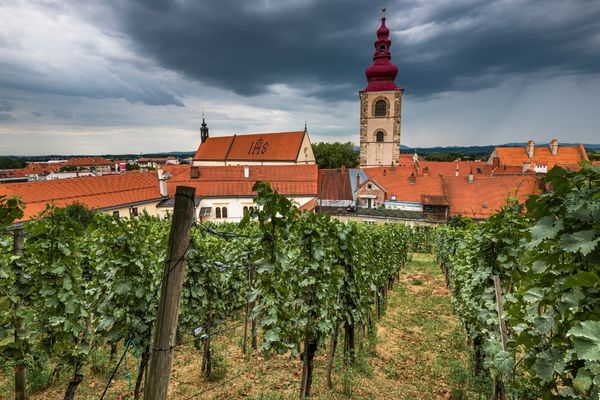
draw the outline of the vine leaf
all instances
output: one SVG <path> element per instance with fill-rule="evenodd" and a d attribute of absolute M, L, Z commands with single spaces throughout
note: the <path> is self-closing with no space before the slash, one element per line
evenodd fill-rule
<path fill-rule="evenodd" d="M 559 231 L 563 229 L 563 224 L 560 220 L 555 223 L 552 216 L 543 216 L 530 230 L 531 236 L 534 241 L 540 241 L 544 239 L 548 239 L 556 237 Z"/>
<path fill-rule="evenodd" d="M 580 323 L 580 325 L 572 328 L 568 331 L 568 336 L 572 338 L 575 351 L 581 359 L 592 361 L 600 361 L 600 321 L 585 321 Z"/>
<path fill-rule="evenodd" d="M 565 280 L 565 289 L 571 288 L 578 287 L 593 287 L 600 283 L 600 278 L 596 273 L 586 271 L 582 271 L 570 277 Z"/>
<path fill-rule="evenodd" d="M 593 240 L 594 234 L 594 230 L 584 230 L 586 231 L 581 231 L 570 234 L 566 234 L 560 239 L 560 244 L 563 249 L 568 252 L 580 252 L 584 255 L 589 254 L 597 245 L 600 238 Z"/>

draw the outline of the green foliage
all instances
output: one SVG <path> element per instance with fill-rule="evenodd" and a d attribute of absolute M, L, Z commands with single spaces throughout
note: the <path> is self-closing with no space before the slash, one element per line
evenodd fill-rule
<path fill-rule="evenodd" d="M 343 223 L 328 216 L 298 211 L 291 202 L 264 183 L 257 183 L 257 208 L 246 215 L 242 224 L 205 224 L 193 228 L 187 255 L 186 275 L 183 287 L 179 329 L 185 335 L 197 331 L 196 345 L 221 333 L 225 322 L 238 314 L 251 301 L 254 305 L 251 313 L 261 330 L 263 352 L 299 353 L 303 342 L 321 346 L 337 327 L 343 324 L 370 326 L 370 332 L 376 332 L 372 316 L 374 307 L 384 310 L 386 292 L 408 258 L 411 229 L 401 224 L 371 225 Z M 96 373 L 106 372 L 106 344 L 132 349 L 136 355 L 148 350 L 157 306 L 158 291 L 166 273 L 168 223 L 145 215 L 135 219 L 121 219 L 90 211 L 77 203 L 66 208 L 48 207 L 39 218 L 25 225 L 26 238 L 23 256 L 12 256 L 12 237 L 0 230 L 0 358 L 14 365 L 42 355 L 58 362 L 66 372 L 82 373 L 84 364 L 101 361 Z M 226 371 L 226 363 L 218 348 L 212 350 L 210 379 L 219 379 Z M 10 221 L 19 217 L 19 202 L 10 200 Z M 48 370 L 39 370 L 40 388 L 49 379 Z M 371 336 L 373 348 L 377 336 Z M 364 346 L 363 352 L 375 350 Z"/>
<path fill-rule="evenodd" d="M 18 169 L 25 168 L 27 164 L 26 161 L 20 158 L 10 157 L 0 157 L 0 169 Z"/>
<path fill-rule="evenodd" d="M 0 196 L 0 228 L 2 228 L 10 225 L 16 220 L 23 217 L 23 210 L 24 206 L 22 202 L 19 198 L 14 197 Z"/>
<path fill-rule="evenodd" d="M 492 376 L 503 378 L 514 398 L 540 397 L 545 398 L 598 398 L 600 391 L 600 270 L 600 168 L 585 164 L 578 173 L 555 168 L 546 175 L 545 184 L 552 190 L 528 198 L 525 210 L 518 206 L 509 206 L 482 224 L 439 228 L 436 239 L 436 252 L 443 269 L 447 272 L 453 296 L 454 309 L 463 321 L 472 340 L 483 339 L 484 364 Z M 508 330 L 508 346 L 505 352 L 500 343 L 493 276 L 500 278 L 504 300 L 504 317 Z"/>
<path fill-rule="evenodd" d="M 422 154 L 426 161 L 442 161 L 447 162 L 454 161 L 458 159 L 463 160 L 486 160 L 489 156 L 489 152 L 477 152 L 473 153 L 469 152 L 432 152 Z"/>
<path fill-rule="evenodd" d="M 343 143 L 338 142 L 332 143 L 324 142 L 320 142 L 312 145 L 314 155 L 319 168 L 340 168 L 342 165 L 350 168 L 356 167 L 359 163 L 359 153 L 354 150 L 354 146 L 351 142 Z"/>

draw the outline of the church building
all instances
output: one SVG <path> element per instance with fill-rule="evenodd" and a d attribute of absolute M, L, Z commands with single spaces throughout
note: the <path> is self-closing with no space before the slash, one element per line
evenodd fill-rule
<path fill-rule="evenodd" d="M 398 71 L 397 66 L 391 63 L 391 59 L 389 31 L 385 24 L 385 7 L 382 11 L 381 25 L 377 32 L 377 39 L 374 44 L 375 48 L 373 59 L 373 64 L 366 69 L 367 87 L 359 92 L 360 100 L 360 166 L 365 167 L 398 165 L 400 154 L 400 134 L 401 112 L 403 89 L 396 85 L 395 81 Z"/>

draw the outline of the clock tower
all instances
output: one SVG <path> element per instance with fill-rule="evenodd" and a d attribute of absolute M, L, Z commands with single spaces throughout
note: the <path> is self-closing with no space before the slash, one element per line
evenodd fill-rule
<path fill-rule="evenodd" d="M 389 166 L 398 164 L 400 152 L 400 133 L 401 109 L 403 89 L 395 85 L 395 81 L 398 71 L 397 66 L 391 63 L 391 59 L 389 31 L 385 24 L 385 8 L 382 9 L 381 25 L 377 31 L 377 39 L 374 44 L 375 48 L 372 65 L 367 68 L 365 72 L 368 83 L 367 87 L 359 92 L 360 100 L 360 165 L 365 167 L 372 166 Z"/>

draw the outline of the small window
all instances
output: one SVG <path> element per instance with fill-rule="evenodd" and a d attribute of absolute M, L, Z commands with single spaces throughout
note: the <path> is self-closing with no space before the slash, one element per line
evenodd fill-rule
<path fill-rule="evenodd" d="M 387 104 L 385 100 L 378 100 L 375 104 L 375 116 L 378 117 L 383 117 L 387 115 Z"/>
<path fill-rule="evenodd" d="M 397 200 L 397 196 L 395 195 L 391 195 L 391 201 L 396 201 Z"/>
<path fill-rule="evenodd" d="M 222 207 L 222 218 L 227 218 L 228 216 L 228 214 L 227 207 Z"/>
<path fill-rule="evenodd" d="M 135 217 L 139 215 L 139 212 L 137 207 L 132 207 L 131 210 L 131 216 Z"/>
<path fill-rule="evenodd" d="M 116 211 L 113 211 L 112 215 L 114 216 L 112 217 L 119 218 L 120 216 L 119 212 L 117 209 Z"/>
<path fill-rule="evenodd" d="M 243 209 L 244 212 L 249 211 L 249 210 L 248 206 L 244 206 Z"/>
<path fill-rule="evenodd" d="M 367 186 L 368 189 L 372 189 L 372 184 L 369 183 Z"/>
<path fill-rule="evenodd" d="M 384 142 L 384 137 L 385 135 L 383 131 L 378 131 L 376 134 L 376 142 Z"/>
<path fill-rule="evenodd" d="M 216 207 L 215 211 L 216 213 L 216 218 L 219 219 L 221 218 L 221 209 L 220 207 Z"/>

